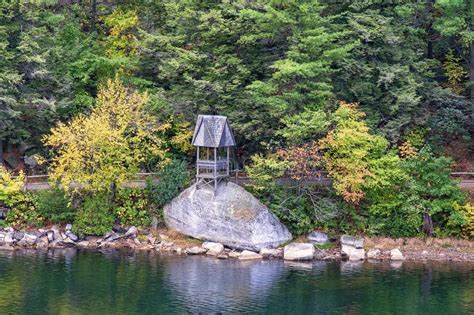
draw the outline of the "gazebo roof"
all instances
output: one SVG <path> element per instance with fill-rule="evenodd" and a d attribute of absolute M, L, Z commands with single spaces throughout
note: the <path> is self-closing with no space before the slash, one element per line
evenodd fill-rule
<path fill-rule="evenodd" d="M 197 121 L 193 136 L 192 143 L 194 146 L 209 147 L 217 148 L 222 147 L 235 146 L 235 140 L 227 118 L 228 117 L 223 116 L 211 115 L 198 115 Z"/>

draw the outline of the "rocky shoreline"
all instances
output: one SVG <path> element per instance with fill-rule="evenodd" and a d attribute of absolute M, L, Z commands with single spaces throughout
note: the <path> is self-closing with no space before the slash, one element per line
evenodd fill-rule
<path fill-rule="evenodd" d="M 418 238 L 394 239 L 380 237 L 376 238 L 366 238 L 343 235 L 337 238 L 330 238 L 322 232 L 313 232 L 308 235 L 278 248 L 265 248 L 257 252 L 226 247 L 219 243 L 196 240 L 166 229 L 148 230 L 141 230 L 133 226 L 126 229 L 118 226 L 112 231 L 101 237 L 91 236 L 80 238 L 72 232 L 72 226 L 69 224 L 63 227 L 56 226 L 40 229 L 16 230 L 11 227 L 0 229 L 0 250 L 35 249 L 52 249 L 73 248 L 95 250 L 107 249 L 153 251 L 168 255 L 203 255 L 212 256 L 218 259 L 254 260 L 259 259 L 283 259 L 289 261 L 333 260 L 364 261 L 382 261 L 386 260 L 397 261 L 409 260 L 414 261 L 453 261 L 474 262 L 474 242 L 464 240 L 428 238 L 424 239 Z"/>

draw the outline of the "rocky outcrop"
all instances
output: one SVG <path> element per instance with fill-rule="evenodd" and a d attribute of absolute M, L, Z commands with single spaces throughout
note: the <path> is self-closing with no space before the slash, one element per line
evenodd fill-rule
<path fill-rule="evenodd" d="M 349 260 L 353 261 L 360 260 L 364 260 L 365 258 L 365 251 L 363 247 L 364 245 L 364 239 L 360 238 L 353 237 L 348 235 L 342 235 L 340 239 L 341 245 L 341 254 L 349 259 Z"/>
<path fill-rule="evenodd" d="M 243 188 L 231 182 L 219 185 L 216 195 L 212 189 L 204 187 L 197 189 L 195 184 L 184 191 L 169 204 L 164 207 L 164 217 L 167 227 L 189 236 L 196 238 L 220 243 L 228 247 L 245 250 L 259 251 L 263 248 L 274 248 L 290 240 L 292 236 L 286 228 L 269 209 Z"/>
<path fill-rule="evenodd" d="M 283 258 L 286 260 L 295 260 L 299 261 L 308 260 L 312 260 L 314 257 L 315 249 L 313 244 L 309 243 L 293 243 L 286 245 L 284 248 L 284 254 Z"/>

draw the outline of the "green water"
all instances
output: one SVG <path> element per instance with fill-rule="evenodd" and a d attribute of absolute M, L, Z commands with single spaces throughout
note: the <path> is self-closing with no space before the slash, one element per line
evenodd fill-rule
<path fill-rule="evenodd" d="M 100 253 L 68 250 L 46 252 L 32 251 L 0 252 L 0 314 L 181 314 L 185 313 L 312 314 L 474 314 L 474 264 L 391 263 L 350 263 L 322 262 L 289 264 L 279 260 L 271 261 L 251 261 L 243 262 L 232 260 L 223 261 L 204 257 L 161 257 L 157 254 L 113 252 Z"/>

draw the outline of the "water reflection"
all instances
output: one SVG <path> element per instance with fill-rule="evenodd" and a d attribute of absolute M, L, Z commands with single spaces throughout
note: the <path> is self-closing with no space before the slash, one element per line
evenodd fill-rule
<path fill-rule="evenodd" d="M 213 258 L 187 257 L 167 264 L 165 272 L 165 281 L 173 295 L 173 299 L 186 305 L 186 311 L 194 313 L 201 311 L 214 312 L 225 310 L 240 311 L 258 311 L 252 305 L 258 306 L 258 301 L 267 298 L 274 285 L 282 275 L 284 266 L 267 261 L 256 260 L 252 261 L 244 261 L 232 260 L 224 261 Z M 196 304 L 196 300 L 204 303 Z"/>
<path fill-rule="evenodd" d="M 347 313 L 469 314 L 474 312 L 474 264 L 447 264 L 399 262 L 395 264 L 386 262 L 369 263 L 365 262 L 311 262 L 255 261 L 218 260 L 205 257 L 161 257 L 155 253 L 143 253 L 108 251 L 102 252 L 77 252 L 71 249 L 47 251 L 18 251 L 0 252 L 0 314 L 142 314 L 209 313 L 257 313 L 280 314 Z"/>

